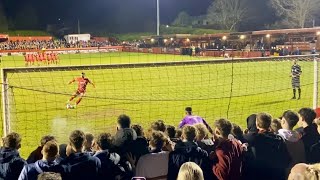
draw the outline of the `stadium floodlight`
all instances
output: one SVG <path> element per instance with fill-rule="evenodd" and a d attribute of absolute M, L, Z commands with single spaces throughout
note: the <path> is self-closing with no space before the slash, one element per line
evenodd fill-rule
<path fill-rule="evenodd" d="M 244 35 L 240 35 L 240 39 L 242 39 L 242 40 L 246 38 L 246 36 Z"/>
<path fill-rule="evenodd" d="M 222 39 L 225 40 L 227 39 L 227 36 L 223 36 Z"/>
<path fill-rule="evenodd" d="M 267 34 L 266 37 L 269 38 L 272 36 L 269 34 Z"/>

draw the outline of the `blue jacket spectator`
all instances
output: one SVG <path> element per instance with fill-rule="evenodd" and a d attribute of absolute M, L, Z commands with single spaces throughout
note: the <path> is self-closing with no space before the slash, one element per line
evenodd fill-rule
<path fill-rule="evenodd" d="M 44 145 L 42 150 L 40 151 L 43 155 L 43 159 L 31 164 L 25 165 L 19 177 L 19 180 L 36 180 L 38 175 L 45 172 L 58 172 L 62 171 L 56 160 L 56 159 L 58 155 L 58 146 L 56 142 L 54 141 L 49 141 Z"/>
<path fill-rule="evenodd" d="M 21 138 L 19 134 L 14 132 L 13 132 L 9 134 L 3 139 L 3 148 L 1 148 L 0 153 L 0 179 L 11 180 L 17 180 L 21 171 L 23 167 L 23 166 L 27 164 L 25 160 L 20 157 L 18 150 L 21 146 Z"/>
<path fill-rule="evenodd" d="M 109 179 L 111 180 L 116 178 L 116 176 L 121 176 L 122 172 L 118 164 L 120 163 L 120 156 L 116 153 L 111 153 L 110 151 L 112 144 L 112 138 L 110 134 L 108 133 L 102 133 L 97 137 L 96 141 L 97 151 L 94 157 L 97 157 L 101 162 L 101 167 L 99 170 L 99 179 Z"/>
<path fill-rule="evenodd" d="M 194 141 L 196 137 L 196 131 L 195 127 L 191 126 L 184 126 L 182 134 L 183 141 L 182 142 L 178 142 L 175 146 L 174 151 L 170 152 L 169 157 L 168 174 L 167 179 L 170 180 L 176 180 L 180 168 L 182 164 L 189 161 L 194 162 L 200 166 L 204 173 L 204 176 L 205 180 L 208 179 L 213 179 L 212 164 L 209 159 L 208 153 L 204 150 L 199 147 Z"/>
<path fill-rule="evenodd" d="M 69 137 L 69 143 L 66 150 L 67 151 L 66 153 L 68 157 L 61 161 L 60 165 L 62 166 L 63 170 L 62 174 L 62 178 L 65 180 L 74 179 L 80 180 L 97 179 L 98 177 L 98 171 L 101 166 L 100 160 L 98 158 L 90 156 L 89 154 L 82 151 L 85 141 L 85 133 L 79 130 L 74 130 Z"/>

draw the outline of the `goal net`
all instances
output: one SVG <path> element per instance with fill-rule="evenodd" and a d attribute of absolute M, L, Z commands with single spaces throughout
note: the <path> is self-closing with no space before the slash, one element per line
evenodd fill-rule
<path fill-rule="evenodd" d="M 2 72 L 3 87 L 2 92 L 3 125 L 4 132 L 15 131 L 23 135 L 23 146 L 22 153 L 27 153 L 38 144 L 39 139 L 46 134 L 56 135 L 61 143 L 65 142 L 70 132 L 75 129 L 81 129 L 87 132 L 96 133 L 104 131 L 114 132 L 116 128 L 116 118 L 121 114 L 128 114 L 132 119 L 132 123 L 137 123 L 149 128 L 151 122 L 162 118 L 167 124 L 177 126 L 184 115 L 184 107 L 192 106 L 195 114 L 202 116 L 212 125 L 215 119 L 225 117 L 245 128 L 245 120 L 250 114 L 260 112 L 269 112 L 277 119 L 285 110 L 290 109 L 296 110 L 302 107 L 312 107 L 314 99 L 314 80 L 315 70 L 314 56 L 290 56 L 286 57 L 279 57 L 244 59 L 202 60 L 152 63 L 140 63 L 120 64 L 42 67 L 4 68 Z M 95 88 L 88 84 L 85 96 L 75 109 L 66 109 L 66 103 L 77 89 L 77 82 L 68 85 L 69 80 L 81 76 L 82 71 L 95 84 Z M 291 82 L 291 67 L 296 59 L 302 68 L 301 83 L 301 100 L 290 100 L 293 96 Z M 71 102 L 72 106 L 76 102 L 77 98 Z"/>

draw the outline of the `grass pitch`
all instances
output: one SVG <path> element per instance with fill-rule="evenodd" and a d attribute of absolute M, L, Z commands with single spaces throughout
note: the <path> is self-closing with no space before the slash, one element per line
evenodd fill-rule
<path fill-rule="evenodd" d="M 23 137 L 21 153 L 25 157 L 38 145 L 41 137 L 46 134 L 51 134 L 58 137 L 59 142 L 65 143 L 70 132 L 75 129 L 79 129 L 96 134 L 103 131 L 114 133 L 117 116 L 124 113 L 132 117 L 132 123 L 142 124 L 146 130 L 154 120 L 162 119 L 168 124 L 177 126 L 184 115 L 184 107 L 192 106 L 195 114 L 202 116 L 213 126 L 213 122 L 218 118 L 225 117 L 245 128 L 245 118 L 252 113 L 265 111 L 270 113 L 275 117 L 279 117 L 284 110 L 291 109 L 296 110 L 302 107 L 311 107 L 313 90 L 313 62 L 300 62 L 303 73 L 301 78 L 302 90 L 302 100 L 290 100 L 292 96 L 290 73 L 292 62 L 286 61 L 267 61 L 261 62 L 235 63 L 231 64 L 213 64 L 155 67 L 85 70 L 87 75 L 96 85 L 96 89 L 88 84 L 86 96 L 76 109 L 66 109 L 66 103 L 70 96 L 76 89 L 76 84 L 66 85 L 73 78 L 79 76 L 82 70 L 74 71 L 14 73 L 9 75 L 9 83 L 12 87 L 10 91 L 12 130 L 21 133 Z M 178 61 L 201 58 L 197 57 L 128 53 L 103 53 L 101 54 L 86 54 L 60 55 L 61 65 L 110 64 L 145 62 Z M 2 67 L 24 66 L 23 57 L 13 56 L 3 58 Z"/>

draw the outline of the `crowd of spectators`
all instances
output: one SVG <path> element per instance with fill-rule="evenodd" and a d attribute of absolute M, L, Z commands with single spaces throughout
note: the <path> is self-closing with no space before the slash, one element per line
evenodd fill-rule
<path fill-rule="evenodd" d="M 12 132 L 3 138 L 3 146 L 0 152 L 0 179 L 12 180 L 39 179 L 78 179 L 130 179 L 135 176 L 148 179 L 189 180 L 210 180 L 214 179 L 225 180 L 280 180 L 289 179 L 314 180 L 319 179 L 320 167 L 320 137 L 319 133 L 320 125 L 316 111 L 309 108 L 302 108 L 297 113 L 291 110 L 285 111 L 279 119 L 274 119 L 269 113 L 259 113 L 250 115 L 246 121 L 247 126 L 244 131 L 237 125 L 226 119 L 219 119 L 214 122 L 206 121 L 199 116 L 192 114 L 192 110 L 189 106 L 186 110 L 186 115 L 177 128 L 167 124 L 162 120 L 157 120 L 145 129 L 136 123 L 132 125 L 130 117 L 126 115 L 120 115 L 117 120 L 117 132 L 113 135 L 107 132 L 94 135 L 78 130 L 71 132 L 68 143 L 59 145 L 57 139 L 53 136 L 48 135 L 43 137 L 39 146 L 30 155 L 26 161 L 20 157 L 18 151 L 21 146 L 21 137 L 18 133 Z"/>
<path fill-rule="evenodd" d="M 93 40 L 87 41 L 80 41 L 72 42 L 68 43 L 67 41 L 63 40 L 47 40 L 49 41 L 41 40 L 43 41 L 35 40 L 29 41 L 23 40 L 25 41 L 12 41 L 0 42 L 0 50 L 32 50 L 51 49 L 72 48 L 78 48 L 95 47 L 99 47 L 112 46 L 117 45 L 116 43 L 112 43 L 107 41 L 97 41 Z"/>

